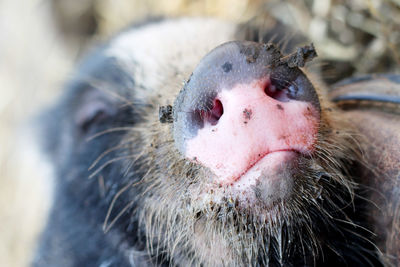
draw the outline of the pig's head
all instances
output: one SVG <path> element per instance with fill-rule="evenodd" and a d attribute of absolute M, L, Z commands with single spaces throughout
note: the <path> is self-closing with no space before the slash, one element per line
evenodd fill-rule
<path fill-rule="evenodd" d="M 151 24 L 132 29 L 114 38 L 105 49 L 104 55 L 116 62 L 116 68 L 124 71 L 132 81 L 129 86 L 112 77 L 124 94 L 118 99 L 124 107 L 132 108 L 135 122 L 122 129 L 127 131 L 119 146 L 107 149 L 93 165 L 101 161 L 103 156 L 111 151 L 120 155 L 116 160 L 125 160 L 121 167 L 113 167 L 113 171 L 120 171 L 122 179 L 130 181 L 115 195 L 105 222 L 107 231 L 119 218 L 127 209 L 132 208 L 132 221 L 139 223 L 139 235 L 146 238 L 149 251 L 159 259 L 184 266 L 189 265 L 231 266 L 253 264 L 309 265 L 334 253 L 346 254 L 356 242 L 336 247 L 336 243 L 347 239 L 341 232 L 351 233 L 348 227 L 353 226 L 343 209 L 352 205 L 353 185 L 344 166 L 353 160 L 357 146 L 343 122 L 336 120 L 335 109 L 324 99 L 323 91 L 306 77 L 303 67 L 315 51 L 310 47 L 297 50 L 294 54 L 279 50 L 275 45 L 247 39 L 237 25 L 202 19 L 180 19 Z M 92 177 L 101 175 L 101 171 L 114 161 L 107 161 L 93 172 Z M 107 111 L 112 104 L 97 105 L 93 103 L 94 110 Z M 84 121 L 92 121 L 89 109 L 84 109 Z M 119 201 L 128 206 L 120 211 L 116 208 Z M 161 106 L 161 121 L 171 123 L 160 123 L 158 115 Z M 351 234 L 353 239 L 358 239 L 357 234 Z M 100 112 L 107 115 L 113 112 Z"/>

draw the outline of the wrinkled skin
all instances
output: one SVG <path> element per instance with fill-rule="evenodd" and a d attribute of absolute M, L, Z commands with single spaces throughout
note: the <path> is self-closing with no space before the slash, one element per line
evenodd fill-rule
<path fill-rule="evenodd" d="M 256 266 L 335 266 L 396 265 L 400 260 L 399 224 L 400 164 L 398 103 L 356 100 L 353 93 L 366 92 L 371 86 L 376 94 L 394 99 L 400 95 L 399 76 L 350 80 L 329 91 L 321 81 L 308 77 L 295 65 L 280 59 L 305 40 L 296 35 L 280 52 L 276 47 L 239 42 L 237 47 L 247 47 L 227 54 L 233 61 L 221 66 L 227 78 L 222 89 L 222 75 L 206 74 L 218 59 L 226 57 L 227 46 L 214 48 L 231 40 L 268 42 L 277 30 L 280 39 L 284 38 L 282 26 L 276 25 L 270 30 L 250 25 L 236 25 L 208 19 L 179 19 L 149 22 L 125 31 L 94 52 L 80 64 L 62 99 L 42 116 L 44 123 L 42 137 L 45 150 L 54 167 L 56 182 L 53 207 L 33 262 L 33 266 L 147 266 L 151 265 Z M 224 141 L 226 135 L 212 146 L 207 146 L 208 135 L 197 144 L 193 141 L 207 125 L 223 125 L 223 116 L 228 117 L 228 105 L 224 98 L 229 93 L 239 92 L 239 100 L 249 95 L 240 93 L 244 86 L 263 90 L 267 83 L 263 103 L 275 103 L 273 110 L 268 106 L 261 111 L 273 114 L 294 109 L 296 116 L 276 115 L 281 123 L 271 120 L 265 143 L 261 154 L 252 144 L 256 159 L 249 156 L 248 164 L 236 159 L 227 169 L 214 162 L 226 163 L 234 156 L 211 159 L 213 154 L 202 153 L 203 143 L 206 152 Z M 159 123 L 159 106 L 173 105 L 172 118 L 161 120 L 173 123 Z M 261 103 L 239 113 L 249 126 Z M 288 155 L 272 160 L 268 156 L 276 147 Z M 284 131 L 285 141 L 279 147 L 275 138 L 274 131 Z M 228 76 L 236 66 L 235 59 L 243 71 Z M 255 37 L 254 32 L 263 32 L 262 41 Z M 263 176 L 257 176 L 253 166 L 261 169 Z M 250 70 L 256 64 L 269 68 Z M 222 108 L 213 100 L 220 96 Z M 241 155 L 248 153 L 245 142 Z M 246 177 L 251 185 L 240 184 Z"/>

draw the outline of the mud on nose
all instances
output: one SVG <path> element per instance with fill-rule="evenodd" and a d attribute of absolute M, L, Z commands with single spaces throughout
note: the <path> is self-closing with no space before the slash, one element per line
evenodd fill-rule
<path fill-rule="evenodd" d="M 270 153 L 277 151 L 294 151 L 305 154 L 312 152 L 315 143 L 319 124 L 320 110 L 318 97 L 312 85 L 303 73 L 297 68 L 291 68 L 281 61 L 282 56 L 277 48 L 270 44 L 263 44 L 251 42 L 228 42 L 216 48 L 204 57 L 196 68 L 176 99 L 174 106 L 174 137 L 176 146 L 183 156 L 211 169 L 219 179 L 229 182 L 233 182 L 258 161 Z"/>

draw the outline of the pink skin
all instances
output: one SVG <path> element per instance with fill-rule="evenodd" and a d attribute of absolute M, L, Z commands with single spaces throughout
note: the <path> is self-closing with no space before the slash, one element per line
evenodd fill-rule
<path fill-rule="evenodd" d="M 275 170 L 287 161 L 293 158 L 293 153 L 309 154 L 314 150 L 319 122 L 319 112 L 311 103 L 289 99 L 285 96 L 269 96 L 274 94 L 270 84 L 270 79 L 266 78 L 249 84 L 239 84 L 229 90 L 222 90 L 215 98 L 222 103 L 223 113 L 218 121 L 206 120 L 203 128 L 199 130 L 197 136 L 187 142 L 186 149 L 186 156 L 208 168 L 216 175 L 214 182 L 221 185 L 231 185 L 235 188 L 252 186 L 261 176 L 262 170 Z M 221 113 L 217 104 L 211 112 L 211 116 Z M 270 88 L 268 94 L 263 89 Z"/>

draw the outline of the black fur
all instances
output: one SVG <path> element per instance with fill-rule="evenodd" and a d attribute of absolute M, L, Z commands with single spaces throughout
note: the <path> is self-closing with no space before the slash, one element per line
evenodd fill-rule
<path fill-rule="evenodd" d="M 129 217 L 131 209 L 126 212 L 114 226 L 112 231 L 105 235 L 103 228 L 106 213 L 115 194 L 130 182 L 131 178 L 127 175 L 123 175 L 123 167 L 121 162 L 116 162 L 102 170 L 100 175 L 104 180 L 104 184 L 96 177 L 91 180 L 89 168 L 99 155 L 105 151 L 119 144 L 126 131 L 120 130 L 91 138 L 97 133 L 117 127 L 131 127 L 140 119 L 140 115 L 135 113 L 134 108 L 118 99 L 113 99 L 109 93 L 102 91 L 94 85 L 99 84 L 128 98 L 130 90 L 134 85 L 134 81 L 117 65 L 113 59 L 104 57 L 102 47 L 87 58 L 77 71 L 74 79 L 67 85 L 66 92 L 59 104 L 45 113 L 44 118 L 46 122 L 43 134 L 46 147 L 55 166 L 57 179 L 56 183 L 54 203 L 48 221 L 48 225 L 41 239 L 39 251 L 34 259 L 34 266 L 128 266 L 127 257 L 123 255 L 125 248 L 136 248 L 144 251 L 144 242 L 138 234 L 137 223 Z M 100 94 L 100 99 L 96 100 L 104 103 L 107 108 L 97 112 L 111 114 L 95 114 L 81 122 L 76 122 L 77 113 L 91 101 L 91 94 Z M 100 164 L 119 156 L 123 156 L 122 149 L 107 155 L 101 160 Z M 125 197 L 115 203 L 115 210 L 120 210 L 129 198 Z"/>

